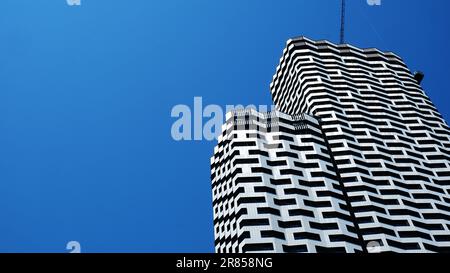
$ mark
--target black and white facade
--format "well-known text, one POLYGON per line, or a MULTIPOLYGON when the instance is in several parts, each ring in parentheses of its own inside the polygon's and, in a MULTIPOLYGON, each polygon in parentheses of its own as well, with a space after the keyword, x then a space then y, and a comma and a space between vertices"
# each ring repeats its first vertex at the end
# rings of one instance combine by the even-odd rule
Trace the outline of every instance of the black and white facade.
POLYGON ((408 252, 450 252, 450 129, 401 59, 394 54, 381 52, 376 49, 360 49, 347 45, 335 45, 327 41, 314 41, 302 37, 289 40, 271 85, 272 99, 280 112, 260 113, 250 110, 229 113, 211 162, 216 252, 365 252, 377 245, 377 251, 408 252))

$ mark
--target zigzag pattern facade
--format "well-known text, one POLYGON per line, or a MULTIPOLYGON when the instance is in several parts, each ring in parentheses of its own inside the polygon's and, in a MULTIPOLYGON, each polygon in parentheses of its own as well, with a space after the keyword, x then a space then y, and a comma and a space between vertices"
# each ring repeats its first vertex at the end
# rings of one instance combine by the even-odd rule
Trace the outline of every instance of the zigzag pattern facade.
POLYGON ((211 163, 211 174, 213 189, 216 252, 354 252, 367 251, 370 244, 376 243, 380 252, 450 252, 450 129, 401 59, 393 53, 384 53, 374 49, 360 49, 347 45, 335 45, 327 41, 314 41, 301 37, 288 41, 271 85, 272 99, 280 112, 258 113, 253 111, 229 113, 211 163))
POLYGON ((216 251, 220 253, 228 252, 314 252, 318 251, 353 252, 361 249, 357 234, 332 162, 318 120, 308 115, 289 116, 279 112, 261 113, 249 110, 228 113, 227 120, 211 163, 212 168, 213 202, 215 219, 216 251))

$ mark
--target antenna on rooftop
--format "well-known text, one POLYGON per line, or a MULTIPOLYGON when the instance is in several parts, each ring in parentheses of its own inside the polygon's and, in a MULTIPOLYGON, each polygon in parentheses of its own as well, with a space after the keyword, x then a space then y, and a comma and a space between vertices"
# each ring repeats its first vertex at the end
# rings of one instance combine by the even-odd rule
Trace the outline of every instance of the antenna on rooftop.
POLYGON ((345 12, 346 4, 345 0, 341 0, 341 20, 340 37, 340 44, 346 43, 345 42, 345 12))

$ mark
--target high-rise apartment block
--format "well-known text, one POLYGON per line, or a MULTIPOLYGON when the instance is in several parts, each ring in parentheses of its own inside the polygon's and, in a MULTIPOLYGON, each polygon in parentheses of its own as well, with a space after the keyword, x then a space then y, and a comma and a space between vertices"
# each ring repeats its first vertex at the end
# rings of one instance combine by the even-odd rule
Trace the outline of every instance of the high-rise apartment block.
POLYGON ((415 252, 449 252, 450 246, 450 129, 420 86, 418 81, 398 56, 375 49, 361 49, 348 45, 336 45, 326 41, 314 41, 301 37, 288 41, 271 86, 272 98, 278 110, 267 114, 249 110, 229 113, 211 162, 216 252, 365 252, 369 251, 415 252))

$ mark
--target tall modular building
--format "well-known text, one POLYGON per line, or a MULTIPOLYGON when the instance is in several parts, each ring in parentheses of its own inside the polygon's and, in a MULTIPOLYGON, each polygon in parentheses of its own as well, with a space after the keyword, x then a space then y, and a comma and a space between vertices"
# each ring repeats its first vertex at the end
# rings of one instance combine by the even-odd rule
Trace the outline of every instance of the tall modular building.
POLYGON ((450 129, 421 87, 417 77, 411 73, 400 57, 390 52, 381 52, 376 49, 361 49, 348 45, 336 45, 326 41, 314 41, 301 37, 288 41, 270 87, 274 103, 279 111, 268 113, 258 113, 254 111, 240 111, 229 113, 211 162, 216 252, 446 252, 450 250, 450 129))

